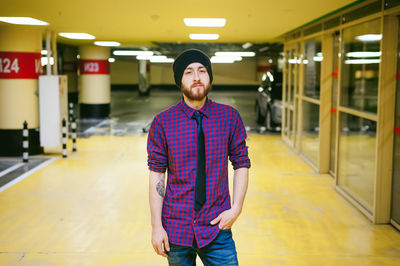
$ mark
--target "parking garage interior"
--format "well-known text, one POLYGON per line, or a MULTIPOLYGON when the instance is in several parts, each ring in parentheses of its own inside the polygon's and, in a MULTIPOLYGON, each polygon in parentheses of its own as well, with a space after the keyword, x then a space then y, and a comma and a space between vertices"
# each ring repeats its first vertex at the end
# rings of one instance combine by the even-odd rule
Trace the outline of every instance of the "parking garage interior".
MULTIPOLYGON (((240 265, 400 265, 400 88, 399 81, 400 31, 399 26, 400 0, 271 2, 250 0, 245 8, 239 1, 207 1, 192 3, 154 1, 150 3, 109 2, 74 1, 59 3, 45 0, 33 2, 23 0, 0 2, 0 265, 166 265, 167 261, 155 253, 151 245, 151 228, 148 198, 148 177, 146 144, 149 128, 155 115, 180 101, 183 94, 175 84, 172 69, 173 60, 180 52, 191 48, 200 49, 211 57, 214 80, 209 98, 237 109, 244 123, 251 162, 248 190, 242 214, 232 228, 240 265), (202 18, 226 18, 225 27, 191 27, 184 23, 187 17, 202 18), (41 25, 15 25, 9 18, 30 17, 46 23, 41 25), (194 40, 190 34, 212 33, 214 40, 194 40), (92 34, 86 39, 74 39, 62 34, 73 32, 92 34), (270 91, 277 88, 281 98, 272 100, 270 91), (228 59, 223 53, 239 53, 228 59), (260 104, 265 104, 265 114, 261 112, 260 104), (276 74, 281 75, 282 81, 277 82, 276 74)), ((233 170, 229 168, 229 186, 232 193, 233 170)))

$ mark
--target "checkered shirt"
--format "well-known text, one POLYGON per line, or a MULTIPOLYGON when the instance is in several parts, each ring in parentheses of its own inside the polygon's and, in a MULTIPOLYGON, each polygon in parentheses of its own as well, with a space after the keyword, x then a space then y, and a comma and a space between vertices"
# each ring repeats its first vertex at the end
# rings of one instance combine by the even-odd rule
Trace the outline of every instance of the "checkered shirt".
POLYGON ((246 132, 239 113, 231 106, 220 104, 208 99, 199 111, 203 114, 203 129, 205 137, 206 169, 206 201, 201 210, 196 213, 194 206, 197 154, 197 127, 196 120, 191 118, 196 110, 188 107, 182 98, 179 103, 156 115, 151 125, 148 137, 147 149, 148 153, 148 166, 151 171, 164 173, 168 167, 168 174, 165 197, 163 201, 162 218, 162 223, 171 243, 183 246, 192 246, 194 236, 200 248, 210 243, 219 233, 218 225, 213 225, 209 223, 222 212, 231 208, 228 181, 228 156, 234 169, 243 168, 250 168, 250 161, 248 157, 248 151, 245 140, 246 132))

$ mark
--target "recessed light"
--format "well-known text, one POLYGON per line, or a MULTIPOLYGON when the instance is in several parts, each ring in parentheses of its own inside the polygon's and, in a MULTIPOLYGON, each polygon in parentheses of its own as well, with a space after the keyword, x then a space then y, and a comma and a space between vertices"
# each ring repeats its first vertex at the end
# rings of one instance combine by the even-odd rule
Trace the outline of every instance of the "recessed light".
POLYGON ((115 58, 108 58, 108 62, 112 63, 116 61, 115 58))
POLYGON ((49 25, 49 23, 36 19, 29 17, 0 17, 0 21, 1 21, 12 24, 25 25, 37 25, 41 26, 45 25, 49 25))
POLYGON ((186 26, 195 27, 224 27, 226 23, 226 19, 224 18, 184 18, 184 22, 186 26))
POLYGON ((189 35, 190 39, 195 40, 217 40, 219 38, 219 34, 191 34, 189 35))
POLYGON ((114 47, 120 46, 120 43, 119 42, 111 41, 95 41, 94 44, 98 46, 114 47))
POLYGON ((152 56, 154 53, 151 51, 143 51, 125 50, 117 50, 113 51, 114 56, 115 55, 122 56, 136 56, 143 55, 152 56))
POLYGON ((77 39, 88 40, 95 39, 95 36, 91 35, 87 33, 59 33, 60 36, 71 39, 77 39))

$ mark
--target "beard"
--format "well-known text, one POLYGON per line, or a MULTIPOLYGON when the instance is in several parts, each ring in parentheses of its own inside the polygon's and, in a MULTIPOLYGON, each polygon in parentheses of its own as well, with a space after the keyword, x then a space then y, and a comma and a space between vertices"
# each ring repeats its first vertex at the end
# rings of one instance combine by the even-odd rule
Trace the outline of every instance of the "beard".
POLYGON ((211 89, 211 85, 209 82, 206 87, 203 83, 196 83, 192 84, 190 88, 185 86, 182 82, 181 86, 181 90, 186 97, 190 100, 195 101, 200 101, 204 99, 208 94, 211 89), (201 87, 203 88, 196 88, 194 87, 199 85, 203 86, 201 87))

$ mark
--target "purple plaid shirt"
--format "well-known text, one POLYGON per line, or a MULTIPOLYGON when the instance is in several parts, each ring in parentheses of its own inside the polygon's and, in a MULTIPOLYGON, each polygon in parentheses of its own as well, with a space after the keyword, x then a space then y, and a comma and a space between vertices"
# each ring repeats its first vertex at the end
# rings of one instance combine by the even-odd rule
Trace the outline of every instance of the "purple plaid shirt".
POLYGON ((246 142, 246 132, 239 113, 230 106, 220 104, 208 99, 200 111, 203 115, 203 129, 205 137, 206 169, 206 201, 199 213, 194 210, 194 203, 197 156, 197 127, 196 120, 191 118, 195 110, 186 105, 183 98, 179 103, 156 115, 149 131, 147 147, 148 155, 148 164, 151 171, 163 173, 168 167, 168 176, 165 196, 163 201, 162 222, 171 243, 183 246, 192 246, 194 236, 200 248, 210 243, 219 233, 218 225, 210 225, 211 221, 224 211, 231 208, 228 181, 228 155, 234 169, 250 167, 246 142))

